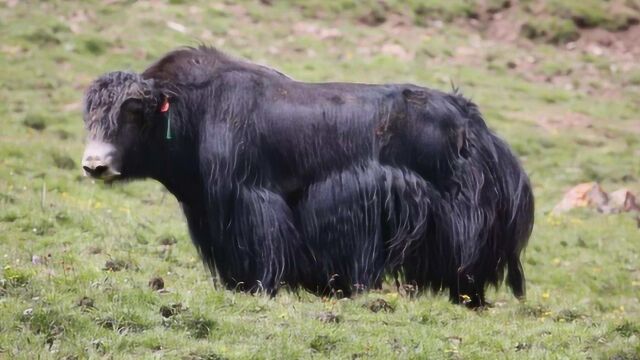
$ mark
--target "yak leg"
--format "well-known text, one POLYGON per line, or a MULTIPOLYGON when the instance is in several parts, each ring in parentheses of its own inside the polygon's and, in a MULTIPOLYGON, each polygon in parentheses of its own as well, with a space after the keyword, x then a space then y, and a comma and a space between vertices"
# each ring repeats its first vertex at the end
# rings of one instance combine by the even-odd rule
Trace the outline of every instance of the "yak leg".
POLYGON ((215 260, 214 256, 211 232, 206 210, 204 205, 180 203, 184 214, 186 218, 191 239, 200 255, 203 262, 210 271, 212 276, 216 276, 215 260))
POLYGON ((485 298, 485 284, 484 280, 479 279, 468 272, 460 269, 457 274, 457 278, 452 284, 450 288, 450 299, 453 303, 462 304, 473 309, 484 306, 486 305, 485 298))
POLYGON ((280 195, 263 188, 241 186, 234 197, 228 202, 228 221, 216 223, 216 229, 221 236, 216 236, 216 264, 221 277, 229 289, 253 292, 262 291, 273 295, 282 284, 295 286, 298 280, 296 270, 307 265, 298 257, 301 252, 298 234, 293 224, 291 210, 280 195))
POLYGON ((353 168, 332 175, 308 187, 296 209, 301 231, 309 251, 315 262, 316 274, 313 283, 304 284, 311 291, 339 296, 350 296, 353 292, 367 289, 380 284, 385 266, 385 251, 381 233, 381 198, 379 188, 380 177, 375 165, 353 168))

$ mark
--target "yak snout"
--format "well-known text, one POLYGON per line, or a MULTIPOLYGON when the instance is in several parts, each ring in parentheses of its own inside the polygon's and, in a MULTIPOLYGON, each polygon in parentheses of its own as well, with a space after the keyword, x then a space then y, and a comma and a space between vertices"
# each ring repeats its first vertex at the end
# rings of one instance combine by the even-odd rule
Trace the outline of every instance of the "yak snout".
POLYGON ((82 159, 82 167, 86 176, 106 180, 113 178, 121 174, 117 165, 114 161, 114 157, 116 150, 113 145, 102 142, 94 141, 88 143, 82 159))

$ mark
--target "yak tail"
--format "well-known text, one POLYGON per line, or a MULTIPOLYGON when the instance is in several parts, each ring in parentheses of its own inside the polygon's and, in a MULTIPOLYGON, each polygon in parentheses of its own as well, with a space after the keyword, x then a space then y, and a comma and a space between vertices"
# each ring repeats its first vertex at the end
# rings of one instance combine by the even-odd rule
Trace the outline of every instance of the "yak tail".
POLYGON ((511 288, 513 293, 516 298, 520 299, 524 299, 526 295, 525 278, 523 269, 520 260, 516 257, 508 260, 507 285, 511 288))
POLYGON ((525 297, 525 278, 520 256, 527 244, 532 231, 534 219, 534 200, 530 181, 519 161, 508 145, 488 128, 476 105, 458 94, 453 94, 450 99, 459 112, 464 129, 463 151, 453 161, 453 183, 458 184, 459 191, 443 190, 451 196, 445 198, 451 207, 452 225, 452 248, 458 271, 456 282, 452 286, 452 300, 456 301, 455 296, 470 295, 473 302, 482 305, 485 284, 500 285, 504 280, 517 298, 525 297))
POLYGON ((520 259, 520 254, 527 245, 530 236, 532 232, 534 220, 534 200, 530 183, 524 172, 521 172, 521 179, 518 190, 513 198, 515 210, 510 222, 513 229, 512 233, 514 244, 514 248, 508 261, 506 284, 510 287, 517 298, 522 299, 526 296, 525 279, 523 268, 520 259))

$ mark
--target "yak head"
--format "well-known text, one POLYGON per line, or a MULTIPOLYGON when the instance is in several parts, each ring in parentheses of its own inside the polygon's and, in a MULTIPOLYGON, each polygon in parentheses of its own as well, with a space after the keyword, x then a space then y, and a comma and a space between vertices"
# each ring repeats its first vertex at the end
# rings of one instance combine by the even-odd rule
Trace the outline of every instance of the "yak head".
POLYGON ((85 95, 83 116, 87 135, 87 142, 82 161, 83 170, 87 176, 110 181, 118 179, 151 176, 150 159, 157 158, 157 152, 161 151, 164 130, 166 130, 167 123, 161 120, 168 116, 161 107, 168 104, 167 96, 157 89, 153 80, 144 78, 138 74, 127 72, 111 72, 100 77, 91 84, 85 95))

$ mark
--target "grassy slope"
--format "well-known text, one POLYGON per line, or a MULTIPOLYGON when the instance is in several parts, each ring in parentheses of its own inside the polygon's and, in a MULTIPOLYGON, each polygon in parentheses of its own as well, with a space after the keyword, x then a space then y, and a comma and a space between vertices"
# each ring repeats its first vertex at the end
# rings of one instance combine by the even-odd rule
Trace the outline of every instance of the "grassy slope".
MULTIPOLYGON (((640 287, 639 230, 629 214, 604 216, 585 210, 554 218, 547 214, 566 188, 580 181, 599 180, 610 190, 623 186, 639 191, 640 157, 637 127, 639 84, 627 82, 628 76, 609 71, 615 60, 565 51, 540 43, 526 47, 507 42, 487 42, 470 31, 445 24, 443 28, 414 26, 412 22, 428 24, 420 2, 454 15, 469 14, 464 2, 414 1, 410 9, 391 1, 393 8, 412 14, 404 27, 360 25, 355 18, 372 15, 371 8, 354 7, 347 0, 329 8, 320 1, 302 6, 279 2, 271 7, 247 2, 245 9, 225 4, 212 6, 157 2, 84 3, 80 6, 56 1, 44 3, 0 4, 0 122, 0 358, 126 358, 135 357, 220 358, 378 357, 383 358, 530 358, 639 357, 640 347, 640 287), (177 45, 196 45, 200 41, 221 46, 229 52, 272 65, 301 80, 320 81, 412 82, 447 89, 451 78, 482 107, 490 125, 511 142, 532 177, 538 202, 536 227, 524 260, 529 282, 527 303, 519 304, 503 289, 489 295, 497 306, 479 313, 450 305, 443 296, 425 296, 410 300, 391 290, 340 301, 284 292, 274 300, 215 289, 198 260, 175 200, 153 181, 109 187, 81 178, 78 164, 83 144, 79 105, 84 87, 99 74, 116 69, 141 70, 154 59, 177 45), (601 96, 596 83, 587 91, 573 91, 527 78, 507 64, 532 55, 540 60, 530 72, 544 75, 595 63, 599 80, 614 84, 615 96, 601 96), (541 121, 549 117, 577 116, 591 120, 592 126, 542 128, 541 121), (394 305, 395 312, 374 313, 362 305, 379 297, 394 305), (163 276, 169 292, 157 294, 146 285, 152 276, 163 276), (185 310, 166 320, 160 314, 160 307, 180 303, 185 310), (324 323, 316 318, 326 310, 338 315, 340 323, 324 323), (120 271, 104 271, 107 261, 126 266, 120 271), (169 28, 167 20, 186 26, 186 34, 169 28), (93 307, 77 306, 84 296, 93 299, 93 307), (475 53, 464 59, 457 50, 471 47, 475 53)), ((569 80, 580 86, 579 73, 569 80)))

